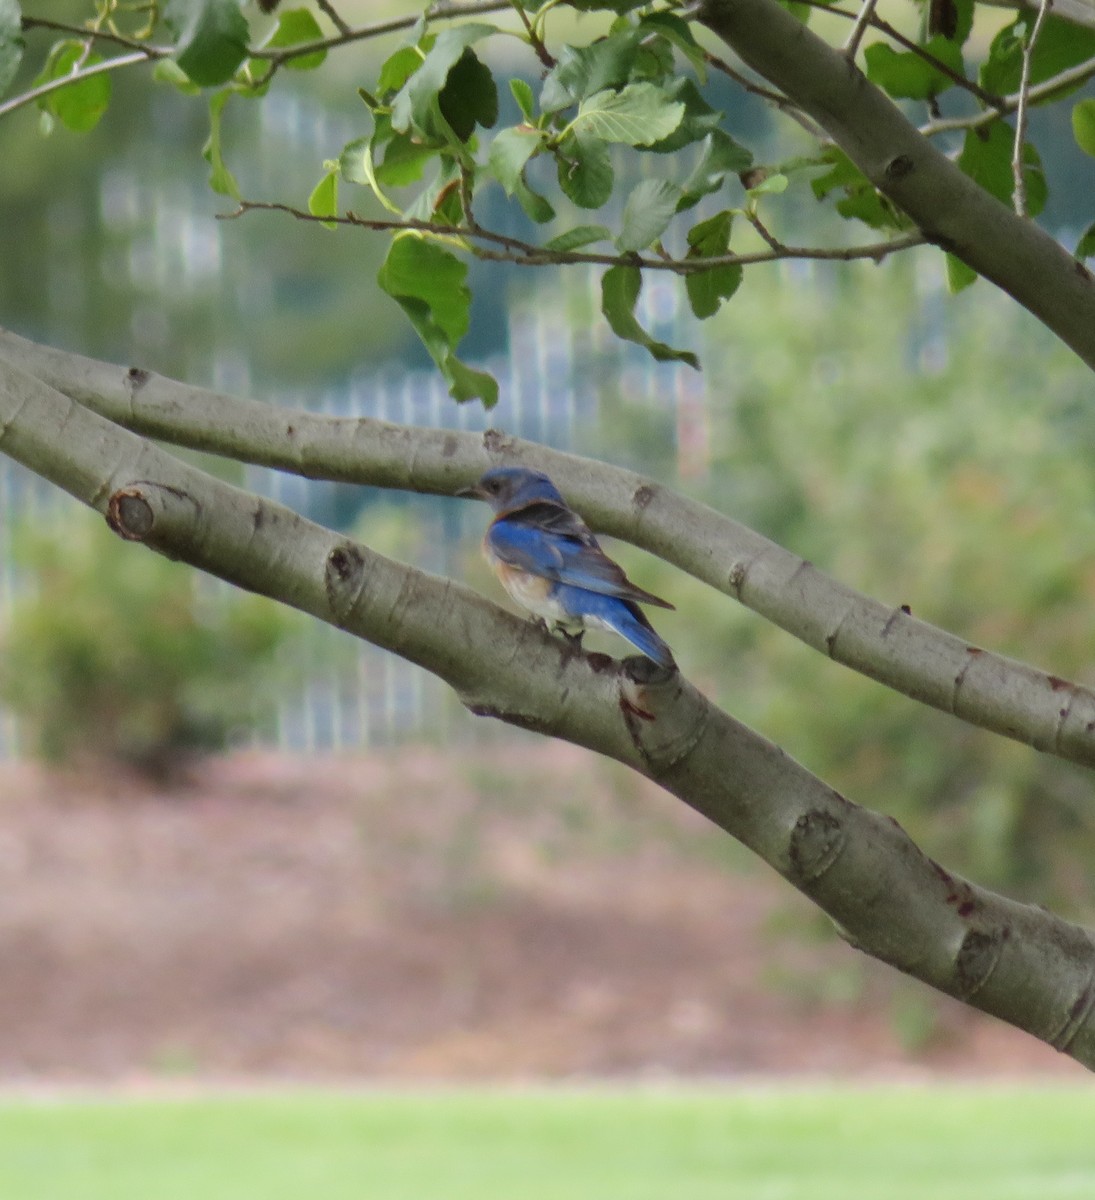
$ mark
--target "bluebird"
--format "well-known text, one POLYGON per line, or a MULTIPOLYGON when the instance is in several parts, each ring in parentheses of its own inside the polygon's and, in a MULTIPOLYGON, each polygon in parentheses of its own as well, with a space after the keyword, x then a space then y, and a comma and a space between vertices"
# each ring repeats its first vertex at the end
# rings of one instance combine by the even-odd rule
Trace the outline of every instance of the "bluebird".
POLYGON ((509 595, 548 627, 560 630, 569 640, 579 642, 586 626, 612 630, 657 664, 669 668, 675 667, 673 655, 638 605, 642 602, 673 610, 673 605, 638 587, 628 579, 622 568, 604 553, 590 528, 568 505, 547 474, 520 467, 500 467, 487 471, 477 484, 457 494, 484 499, 496 513, 483 540, 484 555, 509 595))

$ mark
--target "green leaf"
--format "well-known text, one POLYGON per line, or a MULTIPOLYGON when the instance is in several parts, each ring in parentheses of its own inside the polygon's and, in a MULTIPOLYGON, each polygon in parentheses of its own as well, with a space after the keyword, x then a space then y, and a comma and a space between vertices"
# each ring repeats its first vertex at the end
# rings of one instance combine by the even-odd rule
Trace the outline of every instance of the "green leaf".
POLYGON ((4 93, 14 79, 21 61, 25 45, 21 30, 21 11, 17 0, 0 0, 0 96, 4 93))
POLYGON ((175 58, 179 65, 194 82, 204 87, 216 86, 229 81, 248 53, 249 30, 238 0, 168 0, 163 10, 164 20, 176 38, 175 58))
POLYGON ((492 141, 489 152, 488 165, 491 173, 502 185, 507 195, 512 195, 516 189, 527 161, 542 148, 544 141, 539 131, 521 126, 503 130, 492 141))
POLYGON ((976 272, 963 261, 950 253, 945 255, 948 289, 952 294, 956 294, 974 283, 978 277, 976 272))
POLYGON ((729 210, 725 210, 696 224, 689 232, 687 236, 689 247, 688 258, 724 256, 728 251, 733 219, 733 215, 729 210))
MULTIPOLYGON (((743 276, 741 264, 724 264, 684 275, 686 290, 693 313, 699 319, 707 319, 716 313, 724 300, 730 298, 739 287, 743 276)), ((719 257, 728 254, 733 215, 730 211, 724 211, 695 225, 688 233, 688 260, 719 257)))
POLYGON ((648 179, 640 182, 633 188, 624 207, 621 232, 616 239, 616 247, 623 252, 640 251, 659 239, 676 212, 682 194, 680 187, 665 180, 648 179))
POLYGON ((615 266, 608 269, 602 278, 602 310, 611 327, 617 336, 645 347, 657 361, 684 361, 698 371, 699 361, 695 354, 689 351, 675 349, 655 339, 643 329, 633 314, 642 286, 641 270, 632 266, 615 266))
MULTIPOLYGON (((330 172, 325 174, 309 196, 308 209, 312 215, 320 217, 338 216, 338 172, 330 172)), ((330 229, 337 229, 337 222, 323 221, 324 227, 330 229)))
POLYGON ((224 162, 221 141, 221 118, 224 106, 232 92, 226 89, 213 94, 210 99, 210 113, 211 125, 210 134, 201 153, 211 167, 209 185, 214 192, 226 195, 238 201, 240 197, 240 192, 236 181, 224 162))
POLYGON ((703 49, 696 41, 688 22, 675 14, 668 12, 654 12, 644 15, 639 24, 640 30, 658 33, 679 50, 690 62, 701 83, 705 83, 707 76, 706 58, 703 49))
POLYGON ((678 205, 679 212, 692 207, 703 197, 716 191, 721 187, 729 174, 737 175, 751 166, 753 159, 751 152, 737 143, 727 133, 716 129, 704 139, 701 158, 683 185, 681 199, 678 205))
POLYGON ((403 46, 394 52, 383 64, 378 78, 377 89, 381 95, 399 91, 423 61, 423 55, 416 46, 403 46))
POLYGON ((491 73, 470 48, 466 49, 450 70, 444 86, 438 95, 438 104, 441 114, 461 142, 468 142, 477 124, 489 129, 496 123, 498 115, 498 99, 496 86, 491 73))
MULTIPOLYGON (((866 73, 871 82, 885 90, 891 97, 918 100, 930 99, 954 85, 953 80, 913 51, 895 51, 886 43, 878 41, 865 49, 866 73)), ((937 34, 923 48, 960 75, 964 72, 960 46, 937 34)))
POLYGON ((541 90, 540 107, 543 113, 553 113, 569 107, 598 92, 619 86, 627 82, 634 64, 641 35, 637 29, 628 29, 610 35, 585 47, 564 46, 560 52, 556 65, 546 77, 541 90))
MULTIPOLYGON (((958 164, 963 171, 994 196, 1010 206, 1014 187, 1012 160, 1014 149, 1014 130, 1002 121, 996 121, 986 129, 967 131, 958 164)), ((1031 216, 1037 216, 1044 208, 1048 191, 1037 150, 1029 142, 1024 145, 1025 176, 1027 191, 1027 206, 1031 216)))
POLYGON ((817 199, 823 199, 836 189, 843 189, 844 197, 835 204, 839 215, 849 219, 857 219, 874 229, 904 229, 909 227, 909 220, 889 203, 843 151, 831 146, 823 155, 821 160, 832 164, 831 170, 811 180, 811 187, 817 199))
POLYGON ((764 173, 763 177, 754 185, 747 189, 749 196, 772 195, 777 195, 785 192, 789 184, 787 176, 780 172, 776 171, 769 173, 764 173))
POLYGON ((731 298, 738 289, 743 277, 742 264, 725 264, 705 270, 690 273, 685 276, 686 290, 693 313, 700 320, 708 319, 716 313, 724 300, 731 298))
POLYGON ((152 76, 155 81, 172 86, 185 95, 198 95, 201 91, 200 86, 194 83, 178 65, 174 60, 166 58, 158 59, 152 69, 152 76))
POLYGON ((614 172, 606 144, 598 139, 572 132, 559 147, 558 178, 560 188, 575 204, 585 208, 599 208, 611 197, 614 181, 614 172))
POLYGON ((371 141, 371 137, 362 137, 353 140, 344 147, 339 157, 339 170, 343 179, 352 183, 371 186, 370 174, 365 161, 365 156, 369 154, 371 141))
POLYGON ((544 249, 557 252, 565 252, 572 251, 596 242, 611 240, 611 233, 606 227, 597 225, 583 225, 562 233, 551 239, 544 245, 544 249))
POLYGON ((1082 234, 1077 244, 1074 255, 1078 260, 1082 261, 1095 255, 1095 223, 1091 223, 1082 234))
MULTIPOLYGON (((286 48, 323 39, 323 31, 311 12, 304 8, 285 10, 280 15, 274 31, 264 44, 265 48, 286 48)), ((326 60, 327 52, 324 48, 313 53, 289 59, 284 63, 287 68, 298 70, 309 70, 317 68, 326 60)))
POLYGON ((663 89, 651 83, 642 82, 628 85, 618 92, 608 90, 597 93, 582 102, 571 127, 581 128, 583 134, 597 138, 602 142, 627 144, 632 146, 647 145, 665 138, 678 127, 684 115, 685 105, 678 101, 671 101, 663 89))
POLYGON ((453 350, 467 331, 470 320, 470 292, 465 282, 468 267, 446 249, 415 234, 401 234, 394 239, 377 277, 380 287, 400 304, 445 378, 454 399, 463 401, 479 397, 488 409, 497 402, 497 383, 491 376, 468 367, 456 358, 453 350))
MULTIPOLYGON (((82 79, 77 76, 75 81, 43 96, 38 101, 39 109, 60 121, 73 132, 88 132, 96 126, 108 107, 112 92, 112 82, 108 73, 102 73, 82 79)), ((50 53, 45 68, 35 81, 36 86, 64 78, 72 74, 79 64, 81 69, 103 62, 102 56, 94 53, 85 55, 85 45, 79 41, 67 40, 54 45, 50 53)))
POLYGON ((421 179, 427 164, 438 155, 436 148, 416 142, 413 137, 403 134, 396 134, 387 141, 382 162, 375 170, 376 179, 383 184, 394 187, 407 186, 421 179))
MULTIPOLYGON (((1031 58, 1031 84, 1035 85, 1095 56, 1095 30, 1083 28, 1066 20, 1050 15, 1044 22, 1031 58)), ((1022 68, 1023 48, 1034 20, 1034 13, 1022 15, 996 35, 980 71, 980 83, 986 89, 998 95, 1014 93, 1019 89, 1022 68)))
POLYGON ((547 199, 532 189, 523 177, 519 177, 514 188, 514 193, 525 214, 536 223, 543 224, 552 221, 556 215, 554 209, 547 199))
POLYGON ((531 87, 525 80, 518 78, 512 78, 509 82, 511 92, 520 110, 525 121, 530 124, 534 124, 534 99, 531 87))
POLYGON ((1095 99, 1085 99, 1080 101, 1073 107, 1071 117, 1073 133, 1078 146, 1088 155, 1095 156, 1095 99))
POLYGON ((435 109, 450 73, 463 56, 468 46, 495 32, 497 27, 484 23, 469 23, 465 25, 447 28, 439 35, 418 69, 410 77, 393 100, 391 117, 393 129, 405 133, 414 129, 427 138, 437 138, 440 132, 435 117, 435 109))
POLYGON ((671 153, 701 140, 718 128, 724 119, 724 114, 710 106, 699 91, 693 79, 688 76, 679 76, 665 85, 664 92, 668 100, 685 104, 685 112, 678 126, 667 136, 650 143, 649 148, 654 153, 671 153))

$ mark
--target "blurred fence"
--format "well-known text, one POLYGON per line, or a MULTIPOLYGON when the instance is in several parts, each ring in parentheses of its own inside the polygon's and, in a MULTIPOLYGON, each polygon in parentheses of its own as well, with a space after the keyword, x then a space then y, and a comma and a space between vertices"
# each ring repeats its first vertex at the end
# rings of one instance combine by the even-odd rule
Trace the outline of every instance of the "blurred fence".
MULTIPOLYGON (((696 433, 706 407, 703 377, 684 365, 655 363, 642 351, 618 341, 601 322, 573 322, 559 293, 546 302, 543 294, 516 301, 507 314, 507 352, 480 363, 499 378, 501 400, 489 414, 478 404, 454 404, 436 370, 359 371, 342 387, 329 388, 317 397, 271 396, 272 400, 338 416, 369 416, 411 425, 477 430, 495 428, 560 448, 593 452, 601 383, 609 379, 614 393, 626 392, 629 404, 675 414, 676 440, 687 474, 695 471, 705 440, 696 433)), ((294 644, 291 654, 321 665, 297 694, 286 696, 279 708, 274 741, 282 748, 304 751, 368 746, 424 736, 442 739, 468 734, 468 722, 453 723, 454 705, 446 700, 443 686, 422 670, 315 621, 304 645, 294 644)), ((74 502, 12 461, 0 456, 0 628, 18 591, 26 586, 11 559, 11 539, 15 523, 29 521, 40 527, 63 526, 74 502)), ((370 489, 310 480, 264 468, 248 467, 246 487, 332 526, 344 528, 366 518, 378 495, 370 489)), ((479 507, 424 497, 415 507, 415 564, 436 573, 460 573, 470 544, 480 538, 486 515, 479 507)), ((695 327, 685 330, 679 293, 672 280, 649 279, 640 302, 640 320, 659 337, 684 341, 696 336, 695 327)), ((215 367, 214 386, 243 392, 248 380, 231 357, 215 367)), ((592 270, 567 281, 570 289, 590 289, 581 306, 595 311, 599 303, 599 273, 592 270)), ((0 713, 0 755, 19 754, 18 732, 10 715, 0 713)))

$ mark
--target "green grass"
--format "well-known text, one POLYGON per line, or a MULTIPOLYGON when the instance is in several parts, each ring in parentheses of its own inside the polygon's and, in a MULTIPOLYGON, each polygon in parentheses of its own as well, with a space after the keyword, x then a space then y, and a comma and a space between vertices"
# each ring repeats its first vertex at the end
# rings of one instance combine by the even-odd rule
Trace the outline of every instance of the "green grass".
POLYGON ((1052 1200, 1095 1197, 1095 1090, 1082 1087, 774 1087, 647 1091, 529 1091, 223 1094, 183 1099, 6 1100, 0 1103, 0 1196, 7 1200, 455 1200, 853 1200, 1052 1200))

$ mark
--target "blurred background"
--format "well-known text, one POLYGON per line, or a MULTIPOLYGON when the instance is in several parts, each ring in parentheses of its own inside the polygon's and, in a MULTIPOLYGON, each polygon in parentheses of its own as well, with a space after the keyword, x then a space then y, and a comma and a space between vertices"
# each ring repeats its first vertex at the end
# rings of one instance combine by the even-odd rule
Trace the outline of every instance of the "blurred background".
MULTIPOLYGON (((291 1078, 505 1079, 919 1071, 1079 1071, 1030 1039, 962 1010, 854 955, 804 902, 725 837, 613 764, 472 718, 429 676, 344 635, 119 542, 94 518, 4 458, 0 465, 0 1079, 291 1078)), ((136 73, 118 73, 110 113, 92 134, 42 133, 30 108, 0 123, 0 324, 35 341, 311 411, 466 429, 495 428, 643 471, 753 527, 851 586, 985 646, 1090 685, 1095 584, 1095 411, 1090 374, 1034 320, 984 283, 949 297, 939 252, 920 249, 875 268, 788 263, 753 269, 718 317, 698 326, 672 279, 647 279, 639 317, 655 336, 700 352, 702 374, 615 340, 599 313, 599 274, 579 267, 537 272, 473 263, 473 326, 461 354, 500 378, 499 408, 455 404, 396 306, 373 283, 387 244, 381 235, 306 226, 274 213, 218 222, 233 206, 207 189, 205 109, 136 73)), ((935 858, 986 885, 1092 920, 1095 808, 1084 772, 925 709, 845 670, 669 566, 614 545, 633 578, 678 606, 655 620, 685 671, 705 692, 854 799, 894 815, 935 858)), ((343 52, 317 76, 283 72, 263 105, 233 97, 225 112, 225 155, 246 197, 304 203, 323 166, 363 129, 356 91, 395 43, 388 38, 343 52)), ((479 560, 481 505, 323 483, 203 458, 204 466, 414 564, 501 595, 479 560)), ((1062 178, 1043 220, 1073 245, 1095 182, 1062 114, 1037 112, 1031 129, 1051 179, 1062 178)), ((844 235, 820 209, 804 201, 779 208, 780 236, 805 243, 844 235)), ((722 106, 763 147, 768 113, 728 86, 722 106)), ((343 4, 351 20, 410 10, 409 4, 343 4)))

